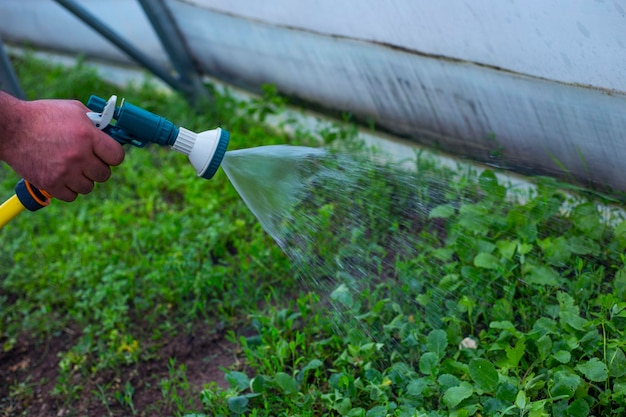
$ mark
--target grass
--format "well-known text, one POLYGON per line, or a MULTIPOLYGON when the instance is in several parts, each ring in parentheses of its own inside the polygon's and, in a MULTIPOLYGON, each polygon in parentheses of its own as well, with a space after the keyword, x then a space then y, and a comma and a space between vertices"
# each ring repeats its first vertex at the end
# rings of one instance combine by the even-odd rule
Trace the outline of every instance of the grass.
MULTIPOLYGON (((338 195, 332 192, 338 184, 319 185, 287 226, 288 248, 283 252, 264 232, 221 172, 211 181, 199 180, 183 156, 155 147, 127 150, 126 162, 114 170, 113 179, 72 204, 57 202, 35 214, 24 213, 0 232, 0 330, 7 387, 0 405, 7 414, 45 415, 44 401, 63 415, 368 416, 617 416, 626 413, 626 257, 626 222, 609 228, 592 202, 580 200, 566 217, 558 210, 565 198, 554 181, 540 180, 536 193, 525 203, 510 204, 506 198, 509 191, 491 172, 462 175, 440 167, 426 158, 418 158, 418 177, 384 163, 371 170, 359 170, 338 157, 338 166, 354 186, 338 195), (216 361, 218 344, 227 358, 217 375, 197 373, 216 361)), ((148 84, 122 89, 105 84, 89 67, 55 68, 29 58, 17 61, 16 68, 29 98, 70 97, 86 101, 90 93, 106 97, 113 93, 191 129, 204 130, 220 125, 232 132, 231 149, 278 143, 309 144, 316 132, 299 132, 295 139, 264 124, 266 115, 280 110, 284 102, 268 87, 266 97, 245 104, 219 92, 214 106, 200 115, 175 95, 161 94, 148 84)), ((352 129, 321 132, 327 141, 355 148, 352 129)), ((7 197, 18 178, 3 167, 0 188, 7 197)))

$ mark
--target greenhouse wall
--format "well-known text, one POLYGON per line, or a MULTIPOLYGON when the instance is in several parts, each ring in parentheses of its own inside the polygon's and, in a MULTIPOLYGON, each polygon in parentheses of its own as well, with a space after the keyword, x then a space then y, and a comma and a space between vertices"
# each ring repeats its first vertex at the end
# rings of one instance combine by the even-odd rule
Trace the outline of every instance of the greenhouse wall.
MULTIPOLYGON (((556 0, 547 5, 539 0, 498 2, 451 0, 444 3, 420 0, 377 2, 366 0, 360 2, 328 0, 296 2, 282 0, 225 2, 216 0, 168 0, 166 4, 202 73, 256 91, 264 83, 273 83, 283 93, 332 111, 348 112, 393 134, 456 155, 527 173, 550 174, 571 179, 590 187, 626 191, 626 177, 621 172, 626 149, 626 43, 621 36, 626 25, 626 7, 614 1, 594 2, 556 0)), ((0 35, 8 42, 129 63, 126 56, 55 2, 4 0, 0 5, 0 35)), ((79 1, 154 60, 167 66, 169 60, 141 7, 133 1, 79 1)))

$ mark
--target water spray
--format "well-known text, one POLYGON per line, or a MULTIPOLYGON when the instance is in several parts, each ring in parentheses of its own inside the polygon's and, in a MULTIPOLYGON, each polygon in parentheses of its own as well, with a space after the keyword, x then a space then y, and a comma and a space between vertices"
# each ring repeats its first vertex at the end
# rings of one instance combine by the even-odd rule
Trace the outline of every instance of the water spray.
MULTIPOLYGON (((217 171, 222 161, 229 143, 229 132, 220 128, 197 133, 184 128, 175 126, 172 122, 162 117, 122 100, 121 104, 117 107, 117 96, 113 95, 107 100, 92 95, 88 101, 87 106, 91 111, 86 114, 95 126, 123 145, 127 144, 141 148, 151 143, 163 146, 169 146, 173 149, 186 155, 199 176, 206 179, 212 178, 217 171)), ((50 204, 51 195, 22 179, 18 183, 15 188, 15 194, 0 206, 0 229, 25 209, 33 212, 50 204)))

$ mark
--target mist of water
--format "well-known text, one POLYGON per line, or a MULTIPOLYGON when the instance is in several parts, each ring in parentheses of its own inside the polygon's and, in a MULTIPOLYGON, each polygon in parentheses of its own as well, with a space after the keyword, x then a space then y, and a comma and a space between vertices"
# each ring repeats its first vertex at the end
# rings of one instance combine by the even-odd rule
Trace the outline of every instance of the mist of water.
MULTIPOLYGON (((416 291, 423 291, 424 283, 416 263, 425 240, 446 237, 443 224, 428 219, 429 212, 434 207, 461 198, 446 187, 446 180, 429 172, 418 172, 375 161, 370 155, 358 152, 334 152, 319 148, 279 145, 231 151, 226 154, 222 167, 238 192, 264 228, 276 241, 291 260, 303 282, 310 290, 327 296, 342 321, 352 319, 345 302, 350 303, 354 296, 370 291, 382 283, 405 286, 407 302, 411 303, 416 291)), ((445 299, 445 294, 436 289, 430 296, 445 299)))
POLYGON ((318 174, 313 167, 316 161, 324 159, 328 153, 323 149, 298 146, 274 145, 231 151, 227 152, 223 161, 222 166, 231 182, 248 207, 257 218, 267 233, 271 235, 278 244, 285 249, 285 245, 281 224, 290 216, 293 209, 304 197, 307 189, 318 174))
POLYGON ((315 148, 280 145, 227 152, 222 166, 238 192, 266 230, 289 257, 304 286, 335 307, 331 311, 344 328, 359 328, 365 340, 377 340, 376 327, 366 321, 368 310, 392 309, 387 319, 393 321, 395 315, 412 318, 435 330, 450 325, 451 317, 463 316, 458 328, 459 338, 477 333, 492 321, 516 321, 532 325, 540 313, 535 311, 516 311, 515 297, 549 294, 568 279, 579 279, 567 261, 577 254, 589 254, 598 249, 591 241, 573 238, 570 248, 562 247, 553 253, 548 250, 537 253, 549 267, 523 261, 524 252, 541 245, 540 237, 550 237, 550 242, 568 242, 567 230, 551 232, 547 228, 560 226, 556 215, 564 199, 549 191, 525 207, 504 197, 510 192, 492 176, 478 177, 439 167, 434 162, 418 159, 412 169, 383 161, 374 153, 357 149, 340 152, 315 148), (482 316, 482 324, 477 323, 477 310, 482 316), (544 231, 538 231, 538 221, 543 222, 544 231), (524 246, 525 240, 534 244, 524 246))
MULTIPOLYGON (((454 356, 441 360, 437 382, 461 373, 458 363, 472 363, 477 354, 504 361, 519 346, 524 350, 524 358, 516 359, 524 372, 518 386, 523 387, 531 368, 543 360, 533 348, 535 341, 512 335, 516 333, 539 336, 544 330, 556 335, 560 324, 571 339, 568 317, 600 317, 601 304, 613 312, 626 293, 626 268, 622 254, 626 244, 626 223, 620 223, 617 236, 607 230, 594 203, 563 204, 570 201, 552 181, 544 179, 526 195, 499 181, 493 171, 473 172, 445 168, 418 155, 414 167, 386 162, 376 154, 362 149, 336 151, 303 147, 275 146, 228 152, 222 166, 245 202, 289 258, 306 291, 317 293, 323 307, 330 306, 324 316, 334 321, 334 330, 348 347, 336 362, 379 370, 400 383, 435 379, 429 364, 453 348, 454 356)), ((599 346, 608 339, 605 331, 577 324, 580 335, 599 346)), ((623 337, 623 322, 616 320, 606 327, 615 341, 623 337)), ((424 408, 441 409, 441 401, 424 403, 424 408)), ((514 375, 505 363, 503 372, 513 381, 514 375)))

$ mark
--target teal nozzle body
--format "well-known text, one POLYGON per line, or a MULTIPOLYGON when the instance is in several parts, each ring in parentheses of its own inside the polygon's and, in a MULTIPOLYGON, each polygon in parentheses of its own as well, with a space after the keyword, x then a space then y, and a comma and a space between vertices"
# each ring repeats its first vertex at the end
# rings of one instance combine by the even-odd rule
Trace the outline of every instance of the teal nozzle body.
MULTIPOLYGON (((177 138, 179 132, 177 127, 170 121, 162 117, 127 102, 122 102, 122 104, 116 107, 114 113, 113 117, 116 121, 116 125, 109 125, 102 129, 106 133, 119 142, 123 144, 131 144, 138 147, 143 147, 149 143, 153 143, 164 146, 172 146, 177 138)), ((99 97, 91 95, 86 106, 93 111, 99 113, 103 112, 106 105, 107 101, 99 97)))

